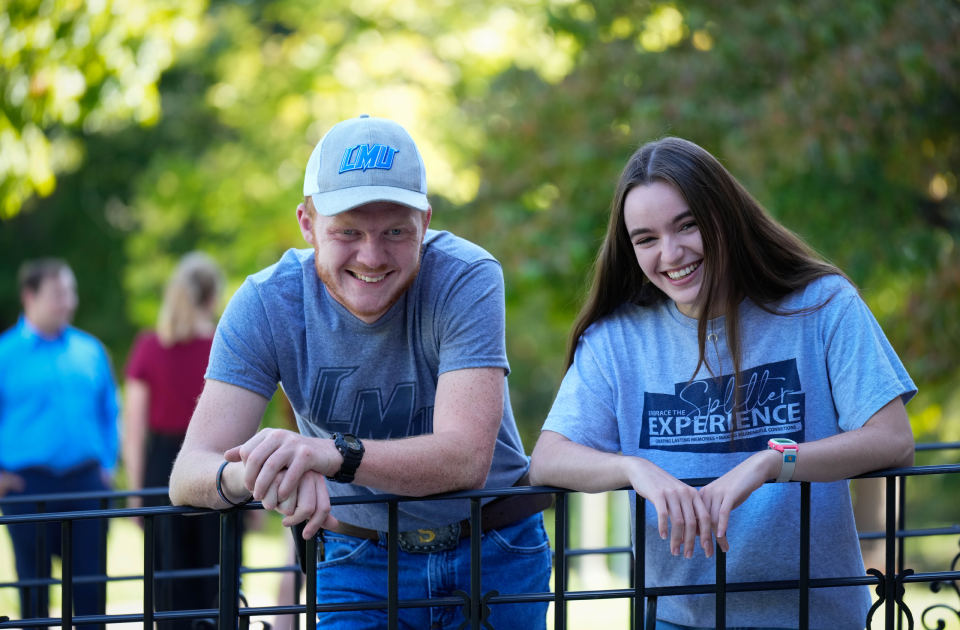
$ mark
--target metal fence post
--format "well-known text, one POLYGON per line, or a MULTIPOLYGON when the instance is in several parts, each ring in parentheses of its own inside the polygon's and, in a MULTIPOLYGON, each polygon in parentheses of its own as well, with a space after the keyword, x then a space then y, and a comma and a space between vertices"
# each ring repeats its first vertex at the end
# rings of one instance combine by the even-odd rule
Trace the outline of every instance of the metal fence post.
POLYGON ((155 567, 155 517, 151 515, 143 516, 144 536, 144 557, 143 598, 144 603, 143 612, 143 628, 148 629, 153 628, 154 614, 154 589, 155 567))
POLYGON ((239 619, 239 521, 241 514, 239 510, 228 510, 220 513, 220 563, 219 586, 219 611, 218 626, 219 630, 237 630, 239 619))
MULTIPOLYGON (((99 544, 98 575, 107 577, 107 556, 108 528, 109 524, 107 519, 98 519, 98 526, 99 544)), ((107 584, 105 580, 97 585, 97 604, 96 611, 98 615, 106 615, 107 584)), ((100 510, 108 510, 110 507, 110 501, 108 498, 100 499, 100 510)))
POLYGON ((644 630, 646 616, 645 597, 645 519, 646 501, 641 495, 635 494, 635 532, 634 536, 635 546, 633 580, 634 584, 633 613, 633 630, 644 630))
MULTIPOLYGON (((186 518, 178 515, 166 515, 157 517, 155 524, 155 551, 156 555, 155 568, 161 572, 173 569, 172 557, 173 551, 171 541, 171 533, 174 518, 186 518)), ((173 593, 173 580, 165 577, 156 581, 156 598, 157 610, 168 611, 174 610, 173 593)), ((162 622, 159 627, 163 630, 170 628, 172 624, 162 622)))
POLYGON ((73 582, 73 563, 72 542, 73 520, 63 520, 61 524, 61 564, 62 568, 61 595, 61 618, 63 630, 72 630, 73 582))
POLYGON ((565 630, 566 626, 565 612, 566 602, 565 594, 567 583, 566 551, 567 539, 566 533, 567 523, 567 498, 565 492, 557 492, 556 496, 555 513, 555 539, 554 596, 554 630, 565 630))
MULTIPOLYGON (((899 490, 898 495, 898 508, 897 527, 899 533, 905 530, 905 493, 907 477, 901 475, 898 479, 899 490)), ((902 575, 904 567, 904 552, 905 538, 899 535, 897 536, 897 573, 902 575)), ((897 624, 898 630, 902 630, 903 626, 903 610, 898 606, 897 624)))
MULTIPOLYGON (((42 522, 37 524, 36 534, 37 538, 36 557, 37 569, 36 574, 39 579, 50 578, 50 562, 47 555, 47 539, 48 523, 42 522)), ((33 610, 34 616, 38 618, 49 618, 49 585, 42 584, 35 587, 35 596, 33 610)), ((37 513, 46 513, 46 501, 37 501, 37 513)))
POLYGON ((398 592, 399 588, 398 547, 399 528, 398 521, 398 504, 395 500, 388 503, 388 538, 387 542, 388 550, 388 626, 389 630, 398 630, 398 592))
POLYGON ((811 491, 811 482, 800 482, 801 495, 800 516, 800 570, 799 581, 800 585, 799 596, 800 601, 799 616, 799 630, 809 630, 809 590, 810 568, 810 549, 811 491))
POLYGON ((481 564, 481 506, 479 498, 472 498, 471 503, 471 607, 471 630, 480 630, 482 613, 481 564))
MULTIPOLYGON (((294 596, 293 605, 299 605, 300 599, 300 595, 303 585, 303 580, 301 571, 298 568, 294 573, 294 596)), ((293 630, 300 630, 300 618, 298 613, 293 616, 293 630)), ((314 606, 316 601, 315 592, 314 594, 314 606)), ((316 535, 313 540, 316 541, 316 535)), ((314 561, 314 566, 317 564, 314 561)))
MULTIPOLYGON (((306 560, 305 562, 307 571, 306 578, 307 593, 306 596, 306 624, 307 630, 316 630, 318 620, 316 607, 317 605, 317 577, 318 535, 314 535, 307 543, 306 548, 306 560)), ((299 576, 299 567, 296 574, 299 576)), ((294 618, 298 620, 299 614, 294 618)))
POLYGON ((886 526, 885 547, 886 557, 885 566, 886 570, 885 581, 885 630, 894 630, 895 623, 896 595, 897 586, 895 576, 896 566, 895 562, 896 548, 896 477, 888 476, 886 480, 886 526))
POLYGON ((715 559, 716 557, 716 630, 725 630, 726 626, 726 553, 722 550, 718 544, 716 548, 715 559))

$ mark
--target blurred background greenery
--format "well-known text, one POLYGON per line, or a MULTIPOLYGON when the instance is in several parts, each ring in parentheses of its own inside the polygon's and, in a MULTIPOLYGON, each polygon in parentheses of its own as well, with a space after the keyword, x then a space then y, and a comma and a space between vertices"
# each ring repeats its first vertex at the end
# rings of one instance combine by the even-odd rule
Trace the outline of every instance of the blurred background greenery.
MULTIPOLYGON (((565 336, 579 305, 602 234, 616 177, 629 154, 641 142, 668 134, 689 138, 713 152, 778 218, 853 277, 922 391, 908 407, 918 441, 960 441, 960 193, 960 4, 955 0, 748 1, 720 3, 704 1, 450 0, 86 0, 0 0, 0 328, 14 324, 20 310, 14 275, 23 259, 51 254, 68 259, 78 278, 81 301, 75 324, 102 339, 121 368, 136 330, 154 324, 164 282, 180 254, 199 248, 212 254, 229 273, 228 295, 249 274, 274 263, 287 248, 304 246, 294 219, 305 165, 314 144, 334 122, 362 113, 393 118, 409 129, 424 154, 436 226, 483 245, 503 263, 507 289, 511 396, 527 448, 531 449, 559 382, 565 336)), ((925 521, 957 521, 955 502, 926 500, 938 492, 960 492, 960 479, 936 478, 910 496, 910 513, 925 521)))

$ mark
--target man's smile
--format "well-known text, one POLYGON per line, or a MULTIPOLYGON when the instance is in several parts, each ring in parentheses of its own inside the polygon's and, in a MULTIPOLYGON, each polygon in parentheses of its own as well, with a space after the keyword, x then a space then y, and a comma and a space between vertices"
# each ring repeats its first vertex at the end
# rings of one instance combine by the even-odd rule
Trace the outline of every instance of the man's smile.
POLYGON ((347 270, 348 273, 355 278, 367 283, 376 283, 381 281, 386 278, 389 273, 390 272, 379 275, 363 275, 353 271, 347 270))

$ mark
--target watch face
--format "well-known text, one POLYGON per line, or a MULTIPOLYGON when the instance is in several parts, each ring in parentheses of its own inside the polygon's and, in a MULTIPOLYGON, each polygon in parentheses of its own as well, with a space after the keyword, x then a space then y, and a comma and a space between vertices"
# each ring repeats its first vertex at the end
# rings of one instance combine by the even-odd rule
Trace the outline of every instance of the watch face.
POLYGON ((355 436, 349 435, 344 435, 344 441, 348 448, 354 450, 358 450, 359 444, 355 436))

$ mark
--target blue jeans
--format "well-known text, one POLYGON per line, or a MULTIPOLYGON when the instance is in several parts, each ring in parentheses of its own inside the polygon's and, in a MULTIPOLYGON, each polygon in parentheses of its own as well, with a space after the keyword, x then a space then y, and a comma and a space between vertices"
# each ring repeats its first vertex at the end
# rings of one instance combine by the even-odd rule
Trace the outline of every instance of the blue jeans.
MULTIPOLYGON (((45 574, 49 576, 51 555, 61 556, 61 529, 59 521, 42 524, 23 524, 9 525, 8 529, 12 542, 18 579, 25 580, 37 578, 37 529, 42 526, 46 531, 45 555, 41 560, 45 574)), ((15 472, 25 480, 24 492, 10 492, 7 496, 11 498, 23 495, 84 492, 110 490, 104 483, 100 466, 95 463, 58 476, 45 469, 34 468, 15 472)), ((74 577, 100 574, 99 520, 78 520, 73 522, 73 557, 74 577)), ((21 588, 21 618, 44 616, 48 613, 47 586, 21 588)), ((74 611, 76 615, 97 615, 97 584, 74 584, 74 611)), ((101 509, 98 499, 47 502, 45 512, 93 511, 101 509)), ((37 513, 37 507, 35 503, 5 504, 2 511, 5 516, 17 516, 37 513)), ((83 624, 78 628, 94 628, 103 626, 83 624)))
MULTIPOLYGON (((711 628, 706 628, 685 626, 661 620, 657 620, 656 626, 656 630, 714 630, 711 628)), ((730 628, 727 630, 780 630, 782 629, 764 628, 730 628)))
MULTIPOLYGON (((481 593, 496 589, 501 595, 548 592, 552 559, 541 513, 498 529, 483 533, 481 540, 481 593)), ((317 604, 387 600, 387 549, 384 537, 378 542, 329 532, 324 532, 325 559, 317 565, 317 604)), ((454 549, 427 554, 399 551, 399 600, 450 597, 456 589, 470 594, 470 538, 463 538, 454 549)), ((490 624, 498 630, 529 630, 546 629, 547 602, 491 605, 490 624)), ((442 629, 457 629, 465 619, 457 607, 401 608, 399 612, 399 627, 411 630, 442 629)), ((319 627, 324 629, 369 630, 387 627, 387 614, 385 610, 318 613, 319 627)))

